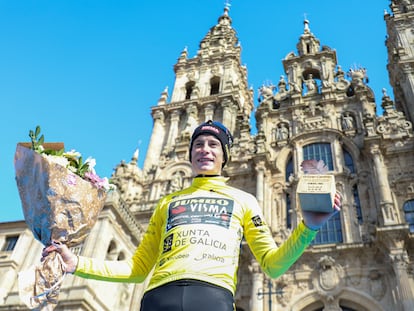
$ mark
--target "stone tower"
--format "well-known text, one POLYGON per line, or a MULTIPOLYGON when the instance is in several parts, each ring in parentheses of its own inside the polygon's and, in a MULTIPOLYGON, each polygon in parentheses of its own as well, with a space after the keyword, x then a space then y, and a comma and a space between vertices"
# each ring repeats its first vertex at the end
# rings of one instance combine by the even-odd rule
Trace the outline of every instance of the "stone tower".
POLYGON ((253 109, 253 91, 248 89, 246 68, 242 66, 240 56, 241 50, 236 33, 232 26, 232 21, 228 14, 228 8, 225 8, 224 13, 220 16, 216 25, 209 30, 205 37, 201 40, 196 57, 189 58, 187 48, 182 51, 174 67, 175 75, 175 83, 170 97, 167 88, 163 91, 156 106, 152 108, 153 129, 146 156, 143 169, 145 180, 138 178, 136 183, 127 182, 115 173, 115 179, 120 188, 124 188, 124 195, 130 199, 131 211, 138 213, 137 218, 146 221, 156 201, 165 194, 189 185, 192 177, 192 172, 188 157, 190 136, 194 128, 199 124, 210 119, 220 121, 234 133, 244 133, 245 138, 250 142, 250 116, 253 109), (134 185, 126 190, 125 184, 134 185))
MULTIPOLYGON (((166 102, 169 97, 167 88, 162 94, 157 106, 152 108, 152 114, 154 121, 153 130, 144 165, 144 172, 151 172, 151 177, 158 176, 163 171, 169 174, 167 167, 182 162, 187 164, 190 136, 195 127, 202 122, 212 119, 222 122, 233 132, 238 131, 238 120, 245 120, 248 124, 253 106, 252 94, 247 87, 247 69, 241 65, 240 53, 241 49, 235 31, 231 25, 231 19, 226 8, 223 15, 219 18, 217 23, 200 42, 199 49, 195 57, 189 59, 187 49, 183 50, 174 67, 175 75, 175 82, 170 101, 166 102)), ((181 173, 185 173, 184 177, 191 177, 186 171, 181 173)))
MULTIPOLYGON (((289 53, 283 60, 285 75, 281 75, 278 85, 266 85, 261 87, 258 107, 255 115, 260 137, 265 137, 263 146, 254 158, 262 157, 263 169, 262 176, 257 175, 257 184, 262 181, 262 194, 256 193, 257 197, 263 197, 262 206, 277 240, 284 240, 283 233, 296 225, 301 213, 297 203, 296 189, 298 180, 301 175, 300 164, 303 160, 322 158, 335 178, 337 188, 343 195, 343 210, 322 228, 313 245, 287 273, 276 281, 268 280, 268 287, 276 290, 271 301, 281 310, 410 310, 414 307, 413 284, 409 272, 413 264, 412 257, 410 231, 406 221, 412 217, 413 194, 411 189, 414 175, 412 169, 403 169, 413 165, 413 141, 412 124, 404 113, 398 110, 385 90, 382 99, 383 116, 377 116, 373 91, 369 88, 366 68, 351 68, 345 72, 337 62, 336 52, 326 45, 321 45, 317 37, 311 32, 309 22, 305 19, 303 33, 300 37, 296 47, 298 51, 289 53), (394 282, 399 298, 394 301, 392 289, 394 282), (396 153, 403 162, 396 159, 396 153)), ((269 310, 264 303, 254 299, 254 289, 250 297, 251 310, 269 310)), ((258 286, 263 286, 263 277, 260 271, 253 269, 258 274, 252 280, 258 280, 258 286)))
POLYGON ((405 113, 412 123, 414 120, 414 109, 412 99, 414 96, 414 35, 413 31, 414 27, 414 2, 411 0, 393 0, 390 6, 392 13, 385 12, 384 17, 387 28, 387 36, 386 43, 388 54, 388 69, 390 81, 394 91, 395 100, 395 104, 397 108, 405 113))
MULTIPOLYGON (((256 196, 276 242, 280 245, 302 218, 296 194, 298 180, 302 174, 300 163, 307 159, 322 159, 335 177, 337 188, 343 195, 343 211, 334 217, 321 230, 314 242, 297 262, 280 278, 271 281, 264 275, 246 245, 242 245, 235 300, 239 311, 299 310, 303 311, 338 310, 357 311, 414 311, 414 141, 412 123, 414 119, 413 50, 412 18, 414 1, 393 0, 390 6, 391 12, 384 15, 388 33, 389 73, 395 96, 395 103, 384 89, 381 104, 382 116, 376 110, 375 96, 368 84, 367 71, 363 68, 341 68, 335 50, 323 44, 311 30, 310 22, 306 19, 295 49, 282 60, 284 70, 277 84, 260 86, 255 119, 257 134, 252 134, 250 117, 255 105, 252 90, 248 88, 247 70, 241 63, 241 48, 227 8, 201 41, 196 56, 190 58, 185 48, 174 65, 175 81, 170 97, 168 88, 163 91, 156 106, 152 107, 153 129, 143 168, 138 167, 138 150, 129 163, 121 162, 115 169, 112 179, 119 190, 109 196, 99 220, 79 253, 86 256, 119 260, 131 255, 142 236, 155 205, 164 194, 188 186, 193 176, 188 159, 190 135, 195 126, 208 119, 220 121, 230 129, 234 137, 231 159, 224 171, 231 184, 256 196)), ((146 284, 114 284, 68 276, 65 281, 57 310, 139 310, 139 302, 146 284)), ((33 243, 26 256, 17 250, 30 245, 30 234, 22 223, 0 225, 0 247, 13 240, 16 244, 16 251, 3 251, 1 271, 8 272, 0 280, 0 310, 25 310, 19 300, 15 278, 18 272, 37 260, 41 250, 39 245, 33 243)))

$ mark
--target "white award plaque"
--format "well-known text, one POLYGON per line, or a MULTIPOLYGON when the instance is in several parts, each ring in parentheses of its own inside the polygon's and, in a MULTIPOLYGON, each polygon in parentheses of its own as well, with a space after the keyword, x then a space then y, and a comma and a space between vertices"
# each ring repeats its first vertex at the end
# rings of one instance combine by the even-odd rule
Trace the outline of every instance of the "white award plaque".
POLYGON ((300 177, 297 190, 300 206, 303 211, 310 211, 324 213, 329 213, 333 211, 334 200, 336 192, 335 180, 334 176, 326 173, 327 169, 322 160, 318 161, 314 160, 309 160, 302 162, 301 166, 305 174, 300 177))

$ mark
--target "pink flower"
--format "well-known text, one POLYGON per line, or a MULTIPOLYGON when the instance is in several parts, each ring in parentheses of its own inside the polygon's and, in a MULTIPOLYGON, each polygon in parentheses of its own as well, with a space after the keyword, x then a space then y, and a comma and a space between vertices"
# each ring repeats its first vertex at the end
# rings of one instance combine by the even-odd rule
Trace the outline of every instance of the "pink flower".
POLYGON ((89 171, 85 173, 85 178, 98 188, 107 190, 108 188, 108 179, 106 178, 101 178, 96 174, 93 172, 89 171))
POLYGON ((325 165, 323 160, 318 160, 320 161, 315 160, 311 159, 313 160, 305 160, 301 163, 301 167, 305 174, 323 174, 330 170, 329 169, 326 165, 325 165))
POLYGON ((76 176, 72 174, 68 174, 67 176, 67 180, 66 180, 69 185, 76 185, 76 176))

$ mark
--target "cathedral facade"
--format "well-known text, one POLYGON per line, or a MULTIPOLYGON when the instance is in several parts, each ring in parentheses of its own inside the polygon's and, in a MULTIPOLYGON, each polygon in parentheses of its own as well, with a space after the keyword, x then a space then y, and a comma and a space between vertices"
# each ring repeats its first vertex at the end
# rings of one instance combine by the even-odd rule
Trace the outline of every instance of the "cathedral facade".
MULTIPOLYGON (((335 50, 320 43, 306 19, 295 50, 282 60, 284 71, 276 85, 262 85, 256 107, 253 90, 248 87, 247 68, 241 64, 241 49, 227 7, 199 44, 197 55, 190 58, 186 49, 182 51, 174 67, 175 83, 170 95, 168 88, 163 91, 156 106, 152 107, 153 128, 143 168, 137 167, 138 153, 134 154, 130 162, 121 162, 115 169, 111 181, 118 187, 108 197, 97 223, 83 245, 74 251, 84 256, 120 260, 131 256, 141 239, 157 201, 165 194, 189 186, 193 177, 188 154, 191 133, 198 124, 209 119, 220 121, 233 132, 234 140, 230 161, 224 169, 224 175, 229 177, 229 183, 256 196, 277 244, 283 243, 302 218, 296 191, 301 174, 300 162, 310 159, 322 159, 335 179, 336 186, 343 196, 342 210, 323 227, 312 244, 298 261, 280 278, 271 280, 263 273, 246 245, 242 245, 235 302, 239 311, 340 311, 406 311, 414 309, 414 32, 414 0, 393 0, 390 4, 391 12, 384 15, 387 30, 388 72, 394 95, 393 101, 384 89, 381 104, 383 115, 377 114, 375 97, 368 84, 365 68, 354 68, 344 71, 338 63, 335 50), (252 134, 252 114, 258 133, 252 134)), ((68 275, 63 284, 56 310, 75 311, 138 310, 146 284, 111 283, 84 279, 68 275)), ((19 299, 17 274, 39 260, 42 246, 34 241, 31 233, 22 222, 0 223, 0 310, 28 310, 19 299)))

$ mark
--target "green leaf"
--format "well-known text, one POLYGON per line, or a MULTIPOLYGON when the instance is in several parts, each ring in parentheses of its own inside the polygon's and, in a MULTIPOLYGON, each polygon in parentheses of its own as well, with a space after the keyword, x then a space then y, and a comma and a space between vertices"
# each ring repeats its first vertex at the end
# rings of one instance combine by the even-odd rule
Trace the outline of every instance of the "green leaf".
POLYGON ((41 129, 39 125, 36 127, 35 133, 35 137, 37 137, 40 133, 41 129))
POLYGON ((38 143, 40 145, 44 144, 44 135, 43 135, 39 138, 38 143))

